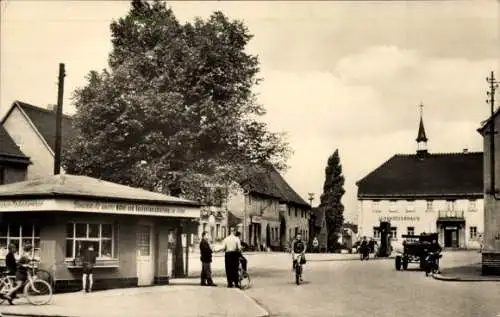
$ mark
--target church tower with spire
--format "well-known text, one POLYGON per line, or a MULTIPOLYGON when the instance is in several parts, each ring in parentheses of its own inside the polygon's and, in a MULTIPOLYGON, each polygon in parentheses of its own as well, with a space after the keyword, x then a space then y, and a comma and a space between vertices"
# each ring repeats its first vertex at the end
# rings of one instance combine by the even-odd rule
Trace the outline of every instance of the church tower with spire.
POLYGON ((423 104, 421 103, 419 107, 420 107, 420 120, 417 138, 416 137, 417 147, 417 156, 422 157, 428 154, 427 145, 427 143, 428 139, 427 139, 423 121, 423 104))

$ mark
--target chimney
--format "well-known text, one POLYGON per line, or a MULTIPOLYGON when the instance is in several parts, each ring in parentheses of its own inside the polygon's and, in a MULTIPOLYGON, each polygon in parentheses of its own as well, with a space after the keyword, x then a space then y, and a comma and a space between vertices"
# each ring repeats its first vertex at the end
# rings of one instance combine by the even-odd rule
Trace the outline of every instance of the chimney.
POLYGON ((463 151, 463 153, 468 153, 468 149, 466 148, 464 148, 463 151))
POLYGON ((47 104, 47 108, 50 112, 51 111, 55 112, 57 108, 57 105, 51 104, 49 104, 48 106, 47 104))

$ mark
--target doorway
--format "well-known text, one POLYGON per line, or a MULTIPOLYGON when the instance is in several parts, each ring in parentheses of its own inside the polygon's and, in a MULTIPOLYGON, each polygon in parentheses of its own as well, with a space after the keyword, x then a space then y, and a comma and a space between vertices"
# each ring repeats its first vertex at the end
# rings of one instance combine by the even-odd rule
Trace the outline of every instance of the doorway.
POLYGON ((154 281, 154 274, 153 243, 153 229, 152 225, 139 225, 137 232, 136 242, 137 250, 137 268, 138 286, 143 286, 152 285, 154 281))
POLYGON ((266 246, 267 248, 271 248, 271 233, 270 226, 271 225, 267 224, 266 229, 266 246))
POLYGON ((444 234, 444 247, 451 248, 458 248, 459 235, 458 228, 456 227, 445 227, 444 234))
POLYGON ((285 251, 287 247, 286 236, 287 231, 285 218, 282 215, 280 218, 280 246, 282 251, 285 251))

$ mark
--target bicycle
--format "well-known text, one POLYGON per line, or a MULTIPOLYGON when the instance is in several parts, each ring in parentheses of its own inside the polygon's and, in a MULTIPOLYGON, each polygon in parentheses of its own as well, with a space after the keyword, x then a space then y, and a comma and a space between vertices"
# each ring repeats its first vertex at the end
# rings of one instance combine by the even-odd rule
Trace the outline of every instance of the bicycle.
POLYGON ((305 262, 303 258, 303 255, 299 254, 294 260, 295 279, 296 284, 299 285, 302 283, 302 275, 303 269, 302 267, 305 262))
POLYGON ((239 286, 241 290, 248 289, 250 286, 251 280, 249 275, 248 272, 244 271, 240 262, 238 270, 238 276, 239 286))
MULTIPOLYGON (((50 302, 53 294, 52 287, 47 281, 40 279, 33 273, 36 269, 34 266, 34 261, 32 261, 31 265, 27 267, 27 280, 22 287, 23 287, 23 293, 29 303, 33 305, 44 305, 50 302)), ((15 283, 15 276, 4 276, 0 281, 0 294, 5 295, 11 291, 14 287, 15 283)), ((1 302, 5 301, 4 296, 0 296, 4 300, 1 302)))

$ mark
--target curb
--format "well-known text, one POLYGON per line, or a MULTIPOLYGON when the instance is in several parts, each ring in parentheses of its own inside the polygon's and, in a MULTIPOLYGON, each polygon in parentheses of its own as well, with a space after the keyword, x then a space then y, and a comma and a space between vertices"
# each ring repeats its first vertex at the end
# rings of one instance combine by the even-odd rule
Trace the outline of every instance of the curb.
POLYGON ((471 277, 472 278, 463 278, 455 276, 448 276, 440 274, 433 274, 432 276, 435 280, 453 282, 500 282, 500 276, 499 278, 491 279, 483 279, 471 277))
POLYGON ((255 316, 256 317, 269 317, 271 316, 269 312, 260 305, 251 297, 242 290, 240 289, 234 289, 238 292, 242 294, 245 298, 253 303, 257 308, 260 312, 259 315, 255 316))

